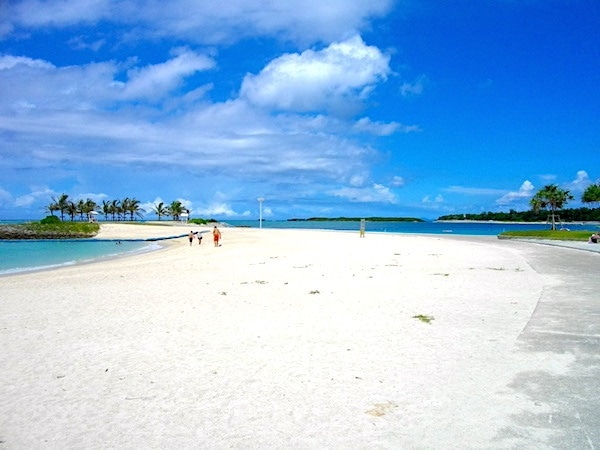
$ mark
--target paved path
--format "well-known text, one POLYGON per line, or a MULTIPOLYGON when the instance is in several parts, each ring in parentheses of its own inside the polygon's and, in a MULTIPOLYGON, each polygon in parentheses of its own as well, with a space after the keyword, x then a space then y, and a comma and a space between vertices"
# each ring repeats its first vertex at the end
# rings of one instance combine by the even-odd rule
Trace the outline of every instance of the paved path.
POLYGON ((511 417, 512 425, 502 431, 501 441, 512 443, 513 448, 600 449, 600 253, 600 245, 584 243, 544 242, 535 244, 513 241, 506 244, 514 246, 524 253, 531 266, 540 274, 558 282, 550 282, 543 291, 537 307, 517 342, 517 352, 533 361, 542 361, 537 366, 532 362, 532 369, 518 372, 509 386, 516 396, 533 401, 539 411, 523 411, 511 417), (552 245, 545 251, 540 251, 539 245, 552 245), (565 370, 555 370, 561 366, 565 370))

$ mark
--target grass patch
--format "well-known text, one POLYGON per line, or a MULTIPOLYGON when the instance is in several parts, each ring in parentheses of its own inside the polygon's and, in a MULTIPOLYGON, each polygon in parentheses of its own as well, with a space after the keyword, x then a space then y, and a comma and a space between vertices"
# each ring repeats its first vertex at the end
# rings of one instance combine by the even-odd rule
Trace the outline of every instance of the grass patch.
POLYGON ((15 225, 0 225, 0 239, 51 239, 74 238, 90 238, 96 236, 100 228, 97 223, 77 222, 68 222, 48 223, 32 222, 28 223, 15 225))
POLYGON ((542 239, 570 241, 580 241, 587 242, 593 231, 583 231, 579 230, 577 231, 555 230, 520 230, 518 231, 506 231, 499 234, 498 237, 507 239, 514 238, 542 239))
POLYGON ((421 315, 416 315, 412 317, 426 323, 431 323, 432 320, 434 320, 434 318, 433 316, 421 315))

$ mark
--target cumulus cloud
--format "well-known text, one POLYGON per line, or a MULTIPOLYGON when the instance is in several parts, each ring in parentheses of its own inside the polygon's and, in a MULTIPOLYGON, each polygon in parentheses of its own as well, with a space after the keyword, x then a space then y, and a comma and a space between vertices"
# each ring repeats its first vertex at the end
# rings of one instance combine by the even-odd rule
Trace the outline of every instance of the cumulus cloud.
POLYGON ((362 188, 347 187, 331 191, 331 194, 336 197, 344 198, 352 202, 369 203, 386 203, 393 204, 397 203, 397 199, 394 193, 390 191, 390 189, 380 184, 373 184, 373 186, 362 188))
POLYGON ((31 205, 40 200, 49 202, 51 198, 56 193, 47 187, 43 186, 41 187, 33 187, 29 193, 16 197, 14 201, 14 205, 18 207, 26 207, 31 205))
POLYGON ((127 81, 115 81, 120 68, 116 62, 92 63, 80 66, 57 67, 46 61, 24 57, 5 55, 0 57, 0 94, 2 98, 0 108, 7 108, 11 111, 21 112, 34 109, 57 111, 64 110, 96 110, 114 107, 127 100, 154 100, 165 97, 168 93, 179 86, 185 78, 197 72, 212 69, 215 64, 214 60, 204 55, 187 50, 176 50, 174 57, 162 63, 140 67, 130 68, 127 81))
POLYGON ((587 186, 591 184, 592 182, 589 177, 587 171, 581 170, 576 173, 576 178, 570 182, 567 188, 572 191, 579 192, 583 192, 587 186))
POLYGON ((292 2, 285 0, 229 0, 225 2, 191 2, 187 0, 170 0, 167 9, 163 0, 64 0, 52 2, 40 0, 17 0, 3 3, 6 13, 0 23, 0 32, 6 35, 16 28, 47 27, 65 27, 104 21, 122 27, 124 36, 129 39, 142 38, 175 37, 202 44, 230 43, 251 36, 275 36, 284 40, 307 43, 318 42, 328 42, 351 35, 368 27, 371 19, 384 16, 393 6, 393 0, 299 0, 292 2))
POLYGON ((534 194, 534 186, 528 179, 522 183, 518 191, 512 191, 507 193, 497 200, 495 201, 499 205, 508 205, 517 201, 522 201, 522 200, 531 198, 534 194))
POLYGON ((240 95, 251 103, 262 107, 288 111, 303 112, 327 110, 332 111, 342 111, 346 108, 355 108, 357 102, 365 99, 378 83, 386 79, 390 72, 389 63, 390 57, 382 53, 378 48, 366 45, 358 35, 345 41, 332 44, 322 50, 307 50, 299 54, 286 54, 272 61, 257 75, 248 74, 243 80, 240 95))

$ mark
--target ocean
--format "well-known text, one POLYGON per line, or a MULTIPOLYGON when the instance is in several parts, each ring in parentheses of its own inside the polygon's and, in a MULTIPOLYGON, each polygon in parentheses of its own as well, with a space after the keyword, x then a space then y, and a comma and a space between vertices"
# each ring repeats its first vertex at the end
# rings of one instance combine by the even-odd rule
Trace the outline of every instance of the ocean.
MULTIPOLYGON (((551 228, 549 224, 531 223, 470 222, 436 222, 432 221, 420 222, 402 222, 394 221, 388 222, 366 221, 365 227, 367 232, 427 234, 449 234, 479 236, 495 236, 505 231, 520 230, 542 230, 551 228)), ((318 229, 358 231, 360 226, 359 222, 341 221, 273 221, 263 220, 262 228, 283 228, 318 229)), ((259 220, 248 221, 238 220, 224 221, 232 226, 258 228, 259 220)), ((598 230, 598 224, 569 224, 562 225, 571 230, 598 230)))
MULTIPOLYGON (((108 241, 84 239, 86 240, 38 240, 0 241, 0 276, 14 273, 39 270, 115 257, 123 254, 150 251, 160 248, 159 243, 140 241, 108 241)), ((374 222, 366 221, 366 233, 407 233, 420 234, 488 236, 497 235, 504 231, 514 230, 549 229, 549 224, 521 224, 485 222, 374 222)), ((263 220, 261 228, 312 229, 341 230, 358 232, 360 226, 359 222, 326 221, 275 221, 263 220)), ((259 228, 259 220, 250 221, 232 220, 224 223, 229 226, 259 228)), ((570 230, 590 230, 590 232, 598 230, 598 226, 593 224, 565 224, 570 230)), ((20 221, 0 222, 1 223, 17 223, 20 221)))

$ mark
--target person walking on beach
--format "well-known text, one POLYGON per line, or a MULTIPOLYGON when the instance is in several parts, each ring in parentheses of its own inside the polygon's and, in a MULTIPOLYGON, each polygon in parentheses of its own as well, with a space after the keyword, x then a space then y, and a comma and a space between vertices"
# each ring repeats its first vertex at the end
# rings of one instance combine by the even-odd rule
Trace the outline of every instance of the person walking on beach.
POLYGON ((198 244, 201 245, 202 241, 202 234, 199 232, 197 232, 196 235, 198 240, 198 244))
POLYGON ((193 231, 190 231, 190 232, 188 236, 189 242, 189 244, 191 247, 194 239, 194 235, 193 231))
POLYGON ((219 242, 221 237, 221 234, 220 229, 219 231, 216 225, 213 230, 213 234, 214 246, 217 247, 219 246, 219 242))

